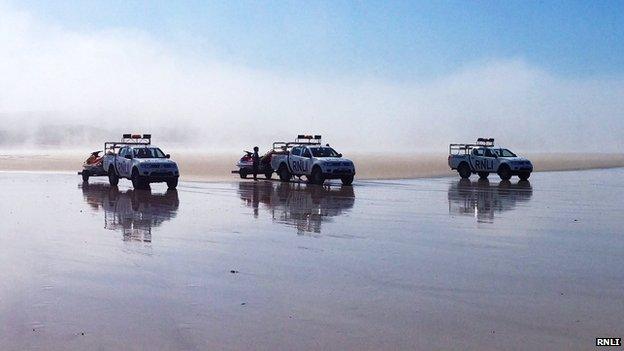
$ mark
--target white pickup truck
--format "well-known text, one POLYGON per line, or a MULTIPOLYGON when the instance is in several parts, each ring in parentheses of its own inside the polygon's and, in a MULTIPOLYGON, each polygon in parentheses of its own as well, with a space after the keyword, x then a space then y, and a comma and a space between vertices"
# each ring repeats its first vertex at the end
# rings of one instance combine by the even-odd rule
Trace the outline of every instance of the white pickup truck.
POLYGON ((487 178, 490 173, 496 172, 502 180, 508 180, 513 176, 517 176, 524 181, 528 180, 533 169, 532 163, 528 159, 518 156, 506 148, 494 147, 494 138, 478 138, 476 144, 450 144, 449 148, 448 165, 453 170, 457 170, 461 178, 469 178, 471 174, 476 173, 483 179, 487 178))
POLYGON ((125 178, 131 180, 134 188, 139 189, 144 188, 148 188, 150 183, 162 182, 166 182, 169 189, 175 189, 178 183, 179 173, 178 167, 176 163, 170 159, 170 155, 166 154, 159 148, 151 145, 151 135, 136 135, 124 134, 121 142, 109 142, 105 143, 105 153, 102 164, 108 176, 110 184, 114 186, 118 184, 120 178, 125 178))
POLYGON ((281 181, 288 181, 294 176, 300 177, 305 176, 310 183, 317 184, 323 184, 326 179, 341 179, 343 185, 351 185, 354 179, 355 171, 354 163, 350 160, 345 158, 328 145, 324 146, 321 145, 321 136, 299 135, 294 142, 277 142, 273 144, 274 151, 271 157, 271 167, 277 171, 281 181))

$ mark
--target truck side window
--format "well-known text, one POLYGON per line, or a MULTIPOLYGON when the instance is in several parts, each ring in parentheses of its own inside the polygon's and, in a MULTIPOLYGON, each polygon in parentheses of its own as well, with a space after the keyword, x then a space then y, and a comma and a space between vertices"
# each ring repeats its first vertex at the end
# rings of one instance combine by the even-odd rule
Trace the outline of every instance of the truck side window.
POLYGON ((291 153, 293 154, 291 155, 300 156, 301 154, 301 148, 299 147, 295 147, 296 148, 293 148, 291 153))
POLYGON ((307 148, 305 148, 303 152, 302 156, 307 158, 311 158, 311 154, 309 149, 307 148))
POLYGON ((475 156, 482 156, 484 155, 483 150, 484 149, 473 149, 472 154, 475 156))
POLYGON ((485 157, 494 157, 494 155, 490 149, 485 149, 485 157))
POLYGON ((126 152, 126 148, 124 147, 125 148, 121 148, 119 152, 119 157, 124 157, 126 152))

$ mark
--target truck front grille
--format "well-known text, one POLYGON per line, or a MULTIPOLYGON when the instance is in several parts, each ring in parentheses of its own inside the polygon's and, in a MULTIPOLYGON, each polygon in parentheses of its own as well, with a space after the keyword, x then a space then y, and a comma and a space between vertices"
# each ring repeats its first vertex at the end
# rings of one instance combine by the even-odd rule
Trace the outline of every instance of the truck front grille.
POLYGON ((156 172, 152 172, 151 171, 150 176, 155 177, 169 177, 174 175, 173 172, 158 171, 156 172))

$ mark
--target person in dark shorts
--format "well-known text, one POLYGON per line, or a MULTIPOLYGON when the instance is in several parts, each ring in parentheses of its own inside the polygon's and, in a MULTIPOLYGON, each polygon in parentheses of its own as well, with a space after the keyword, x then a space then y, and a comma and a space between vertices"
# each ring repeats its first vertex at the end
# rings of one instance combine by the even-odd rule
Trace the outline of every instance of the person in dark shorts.
POLYGON ((256 145, 253 150, 254 150, 254 152, 252 156, 253 164, 253 175, 254 181, 257 181, 257 174, 258 174, 260 158, 258 153, 259 149, 256 145))

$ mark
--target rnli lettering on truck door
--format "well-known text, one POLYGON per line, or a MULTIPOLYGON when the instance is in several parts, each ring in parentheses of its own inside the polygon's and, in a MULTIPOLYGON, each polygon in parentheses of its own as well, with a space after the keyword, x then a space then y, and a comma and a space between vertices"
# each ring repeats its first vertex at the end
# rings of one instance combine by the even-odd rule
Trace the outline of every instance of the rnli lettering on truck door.
POLYGON ((307 159, 302 157, 301 154, 304 152, 305 148, 301 147, 295 147, 292 151, 290 156, 291 164, 292 171, 296 174, 304 174, 307 170, 307 159))
POLYGON ((480 158, 476 158, 474 164, 476 169, 479 170, 490 170, 494 168, 494 160, 492 159, 482 158, 478 157, 480 158))
POLYGON ((293 171, 299 173, 303 173, 307 172, 307 162, 300 157, 297 157, 297 160, 293 160, 292 163, 292 167, 293 171))

